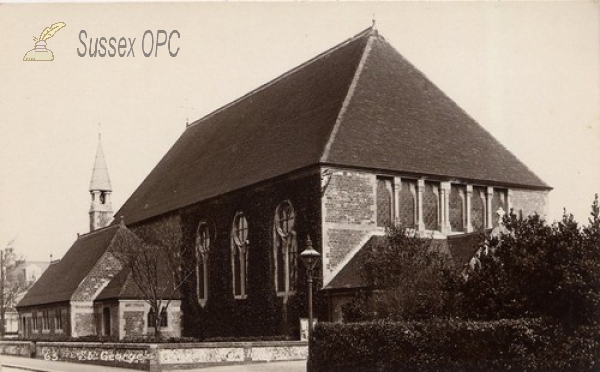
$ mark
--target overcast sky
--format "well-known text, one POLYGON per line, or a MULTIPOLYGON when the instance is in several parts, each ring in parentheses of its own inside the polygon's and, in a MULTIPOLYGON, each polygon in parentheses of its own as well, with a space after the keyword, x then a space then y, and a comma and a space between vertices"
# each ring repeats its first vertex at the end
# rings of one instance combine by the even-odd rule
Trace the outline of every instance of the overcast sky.
POLYGON ((86 4, 22 5, 0 5, 0 212, 0 249, 15 237, 15 249, 34 261, 61 257, 80 233, 88 232, 89 184, 100 122, 103 144, 114 191, 113 201, 116 212, 185 129, 186 117, 192 122, 370 26, 374 14, 381 35, 555 190, 550 193, 550 220, 559 219, 565 206, 580 221, 587 221, 594 193, 600 191, 600 9, 598 2, 536 3, 338 3, 329 3, 207 3, 90 5, 86 4), (135 38, 134 57, 96 58, 77 56, 84 48, 79 40, 80 30, 86 30, 88 38, 135 38), (180 48, 176 57, 170 57, 166 47, 160 49, 157 57, 143 57, 141 43, 145 30, 177 30, 182 37, 172 39, 172 50, 180 48), (34 47, 34 40, 46 26, 61 21, 67 25, 46 42, 56 58, 53 62, 22 62, 24 54, 34 47))

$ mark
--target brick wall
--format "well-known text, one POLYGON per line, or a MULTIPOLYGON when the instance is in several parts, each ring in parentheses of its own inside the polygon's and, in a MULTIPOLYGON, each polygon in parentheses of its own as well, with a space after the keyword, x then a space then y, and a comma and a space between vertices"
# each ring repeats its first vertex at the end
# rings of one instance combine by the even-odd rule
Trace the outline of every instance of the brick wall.
MULTIPOLYGON (((382 175, 372 171, 364 171, 336 168, 323 168, 322 172, 331 176, 322 180, 323 195, 322 202, 324 283, 328 282, 350 256, 351 252, 356 251, 372 234, 383 234, 385 229, 377 226, 377 182, 394 177, 382 175)), ((517 214, 521 212, 524 217, 536 212, 542 216, 546 215, 548 206, 548 191, 543 191, 520 189, 508 189, 504 187, 483 187, 473 186, 470 211, 466 211, 467 205, 467 183, 427 180, 421 186, 422 222, 408 223, 409 227, 415 225, 424 233, 431 234, 436 239, 444 239, 449 232, 469 232, 470 228, 477 230, 492 226, 497 218, 495 212, 501 205, 506 211, 507 199, 517 214), (470 212, 471 227, 467 227, 468 212, 470 212)), ((395 196, 397 205, 391 219, 395 217, 401 221, 416 219, 415 213, 419 200, 415 196, 415 191, 410 189, 411 185, 417 185, 415 180, 395 177, 395 196)))
POLYGON ((123 336, 143 336, 145 333, 145 322, 146 314, 143 310, 141 311, 127 311, 127 310, 123 312, 123 336))
POLYGON ((376 174, 339 169, 327 168, 331 173, 331 177, 325 181, 322 203, 323 233, 323 247, 324 281, 327 282, 331 275, 348 254, 355 249, 371 235, 375 232, 382 232, 384 229, 376 227, 376 205, 375 197, 377 181, 376 174))
POLYGON ((336 170, 332 170, 333 172, 323 198, 325 209, 324 219, 326 223, 365 226, 374 226, 376 217, 375 212, 375 197, 374 192, 376 184, 376 177, 373 175, 354 171, 336 170))
MULTIPOLYGON (((148 314, 150 310, 150 306, 147 302, 140 300, 124 300, 120 302, 120 316, 121 320, 120 335, 121 339, 127 337, 154 336, 154 327, 148 327, 148 314)), ((162 327, 161 332, 162 336, 169 337, 181 337, 181 300, 173 300, 167 309, 167 327, 162 327)))
POLYGON ((548 191, 543 191, 520 189, 510 189, 509 194, 510 206, 518 216, 521 215, 525 218, 536 213, 544 217, 547 216, 548 210, 548 191))

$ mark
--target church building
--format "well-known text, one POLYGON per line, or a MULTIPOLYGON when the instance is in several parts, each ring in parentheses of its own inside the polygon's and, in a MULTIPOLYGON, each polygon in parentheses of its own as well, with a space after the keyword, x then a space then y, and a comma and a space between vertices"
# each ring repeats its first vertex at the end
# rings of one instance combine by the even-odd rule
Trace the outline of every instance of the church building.
MULTIPOLYGON (((109 225, 113 220, 113 210, 111 200, 112 188, 101 142, 99 138, 89 191, 92 198, 89 213, 90 233, 80 235, 62 259, 52 262, 46 271, 17 305, 19 316, 19 335, 24 338, 37 339, 62 339, 66 337, 101 336, 119 339, 141 337, 153 334, 155 317, 151 314, 152 310, 133 281, 129 270, 122 265, 116 253, 118 243, 133 233, 123 225, 119 224, 109 225)), ((161 330, 165 336, 180 336, 180 298, 178 294, 171 305, 161 313, 161 330)))
MULTIPOLYGON (((536 213, 546 215, 550 187, 546 184, 402 56, 372 27, 358 34, 187 126, 177 141, 116 214, 128 224, 126 228, 114 220, 110 226, 82 236, 61 262, 65 261, 81 240, 103 239, 102 245, 119 235, 176 216, 183 235, 182 251, 195 252, 185 259, 195 263, 193 279, 181 289, 181 334, 200 338, 286 335, 296 338, 299 334, 299 320, 306 317, 306 275, 298 256, 310 240, 323 257, 318 268, 316 313, 319 320, 339 320, 339 306, 351 296, 358 267, 353 259, 370 241, 384 235, 386 227, 401 225, 441 241, 462 265, 464 258, 453 252, 456 239, 494 226, 498 208, 524 215, 536 213)), ((100 179, 92 200, 100 204, 89 221, 103 221, 103 209, 110 200, 110 189, 100 179)), ((90 274, 73 279, 80 285, 59 300, 72 303, 90 274)), ((93 295, 81 299, 98 321, 99 310, 94 307, 93 295)), ((96 294, 106 282, 95 281, 96 294)), ((34 306, 27 301, 19 307, 34 306)))

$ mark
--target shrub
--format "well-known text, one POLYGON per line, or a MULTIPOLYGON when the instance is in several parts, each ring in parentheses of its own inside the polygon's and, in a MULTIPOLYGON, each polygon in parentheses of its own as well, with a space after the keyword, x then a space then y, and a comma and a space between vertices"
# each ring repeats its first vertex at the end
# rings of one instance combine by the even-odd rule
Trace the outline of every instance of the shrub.
POLYGON ((565 334, 560 326, 555 323, 540 319, 505 320, 482 322, 437 319, 426 321, 394 322, 380 321, 361 323, 335 324, 322 323, 316 326, 310 352, 313 371, 381 371, 425 371, 465 372, 486 371, 594 371, 600 361, 599 352, 600 341, 598 328, 581 328, 573 335, 565 334))
POLYGON ((445 276, 452 272, 450 257, 439 244, 431 238, 419 237, 410 230, 399 227, 387 229, 384 241, 377 245, 365 247, 365 255, 361 273, 369 289, 361 292, 351 301, 343 306, 342 310, 345 321, 354 321, 380 319, 407 320, 427 319, 437 316, 448 315, 449 294, 445 289, 445 276))
POLYGON ((549 225, 538 216, 534 216, 521 220, 512 215, 505 218, 506 233, 501 235, 499 240, 492 240, 485 243, 493 250, 494 254, 481 257, 481 269, 473 271, 466 282, 456 285, 462 299, 461 307, 463 316, 471 318, 488 319, 551 316, 572 328, 582 324, 597 324, 600 320, 600 209, 597 194, 592 207, 590 224, 581 229, 573 216, 565 213, 561 221, 549 225))

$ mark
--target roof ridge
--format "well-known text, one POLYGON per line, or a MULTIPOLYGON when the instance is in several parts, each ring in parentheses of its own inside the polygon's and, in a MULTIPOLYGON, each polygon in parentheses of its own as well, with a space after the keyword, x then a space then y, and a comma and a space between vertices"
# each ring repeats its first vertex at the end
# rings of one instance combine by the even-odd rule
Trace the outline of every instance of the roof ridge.
POLYGON ((371 26, 348 39, 328 49, 314 57, 302 63, 254 89, 247 93, 215 110, 186 126, 186 130, 191 127, 195 126, 232 106, 280 81, 301 69, 317 61, 357 39, 367 36, 377 35, 377 30, 371 26))
POLYGON ((372 48, 373 40, 372 36, 378 37, 378 32, 375 30, 370 33, 368 41, 364 48, 363 53, 356 69, 350 85, 347 92, 333 127, 328 137, 328 139, 320 159, 320 162, 326 162, 332 145, 338 132, 343 118, 347 108, 351 101, 359 79, 364 67, 364 66, 372 48))
POLYGON ((105 231, 111 228, 120 226, 118 225, 120 224, 112 224, 112 223, 107 226, 85 233, 78 235, 78 239, 81 238, 90 236, 96 233, 104 232, 105 231))

